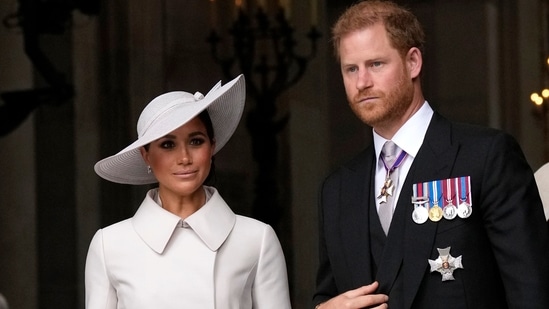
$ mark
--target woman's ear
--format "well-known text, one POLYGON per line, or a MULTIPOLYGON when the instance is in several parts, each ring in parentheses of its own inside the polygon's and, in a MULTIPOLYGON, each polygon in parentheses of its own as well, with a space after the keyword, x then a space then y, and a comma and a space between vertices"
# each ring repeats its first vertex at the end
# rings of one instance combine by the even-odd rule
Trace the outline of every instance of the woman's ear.
POLYGON ((139 148, 139 150, 144 161, 145 161, 146 165, 150 165, 149 162, 148 156, 148 152, 145 148, 145 146, 144 148, 143 146, 139 148))
POLYGON ((408 52, 406 56, 406 63, 408 67, 408 69, 410 73, 410 77, 413 79, 419 76, 422 68, 422 56, 421 52, 418 48, 414 47, 412 47, 408 52))

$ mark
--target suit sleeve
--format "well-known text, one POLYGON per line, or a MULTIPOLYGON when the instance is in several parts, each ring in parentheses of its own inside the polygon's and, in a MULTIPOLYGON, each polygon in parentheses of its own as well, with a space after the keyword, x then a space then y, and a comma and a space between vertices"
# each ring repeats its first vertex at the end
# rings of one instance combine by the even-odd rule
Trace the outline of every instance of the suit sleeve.
POLYGON ((495 137, 484 166, 480 205, 481 205, 485 229, 492 245, 492 249, 500 270, 510 308, 549 308, 549 264, 547 260, 549 256, 549 235, 539 194, 532 171, 527 162, 518 144, 511 136, 502 133, 495 137))
POLYGON ((257 267, 256 276, 253 285, 253 308, 262 309, 272 308, 273 309, 291 309, 286 264, 282 249, 279 241, 274 231, 271 226, 267 225, 264 230, 260 255, 257 267))
POLYGON ((327 185, 326 187, 326 181, 323 185, 319 199, 318 211, 319 225, 319 241, 318 245, 319 255, 319 264, 316 277, 316 290, 313 299, 313 307, 338 295, 338 291, 333 274, 327 251, 325 238, 324 221, 323 198, 327 185))
POLYGON ((106 267, 103 246, 103 235, 102 230, 98 230, 94 236, 90 244, 86 261, 85 270, 85 283, 86 305, 86 309, 116 309, 117 305, 116 291, 111 284, 108 276, 108 272, 106 267))

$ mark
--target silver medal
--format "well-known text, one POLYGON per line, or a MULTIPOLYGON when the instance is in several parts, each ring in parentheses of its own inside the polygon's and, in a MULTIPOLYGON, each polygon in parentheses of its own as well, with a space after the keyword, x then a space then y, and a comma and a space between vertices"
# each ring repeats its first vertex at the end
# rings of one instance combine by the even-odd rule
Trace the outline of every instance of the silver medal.
POLYGON ((450 204, 445 205, 443 208, 443 217, 448 220, 453 220, 458 214, 458 212, 457 207, 450 203, 450 204))
POLYGON ((461 218, 466 218, 470 217, 472 212, 472 208, 468 203, 464 202, 463 202, 459 204, 457 210, 457 215, 461 218))
POLYGON ((418 224, 422 224, 426 222, 428 220, 429 216, 428 210, 423 206, 416 206, 412 214, 412 218, 414 222, 418 224))

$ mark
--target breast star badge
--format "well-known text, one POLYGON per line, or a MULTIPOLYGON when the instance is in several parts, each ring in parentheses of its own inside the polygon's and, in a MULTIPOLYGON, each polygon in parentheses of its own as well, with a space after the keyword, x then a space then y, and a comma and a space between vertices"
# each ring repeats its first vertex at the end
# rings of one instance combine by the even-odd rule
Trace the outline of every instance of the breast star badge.
POLYGON ((455 258, 449 254, 451 246, 443 249, 437 248, 439 253, 439 257, 435 260, 428 259, 430 266, 430 272, 439 272, 442 276, 442 281, 455 280, 453 273, 456 269, 463 269, 462 261, 462 257, 461 255, 455 258))

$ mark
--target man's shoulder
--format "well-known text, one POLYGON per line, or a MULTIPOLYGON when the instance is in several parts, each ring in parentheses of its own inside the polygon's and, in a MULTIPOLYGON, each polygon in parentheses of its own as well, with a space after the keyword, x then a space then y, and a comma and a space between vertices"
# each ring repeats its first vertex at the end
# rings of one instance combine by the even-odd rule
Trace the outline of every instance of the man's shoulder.
POLYGON ((440 145, 458 145, 461 155, 480 157, 488 154, 493 155, 497 153, 522 151, 518 141, 512 134, 500 129, 478 124, 474 124, 457 121, 448 120, 441 117, 432 123, 426 136, 426 141, 433 147, 440 147, 440 145), (438 142, 439 138, 442 142, 438 142))
POLYGON ((440 115, 435 114, 434 122, 432 130, 438 130, 440 126, 445 124, 450 127, 450 132, 452 139, 459 141, 466 142, 472 142, 481 141, 487 139, 492 139, 498 136, 504 136, 513 139, 513 137, 508 133, 501 129, 491 127, 484 125, 479 124, 462 122, 463 121, 450 120, 440 115))

